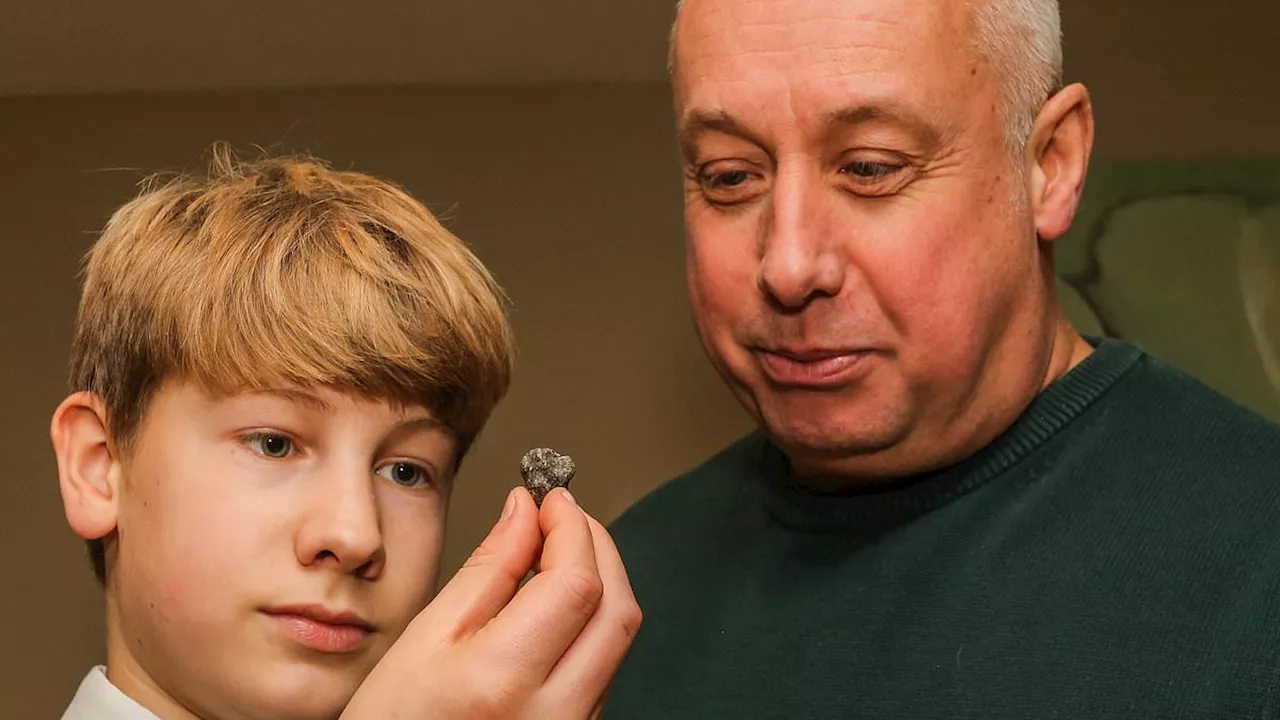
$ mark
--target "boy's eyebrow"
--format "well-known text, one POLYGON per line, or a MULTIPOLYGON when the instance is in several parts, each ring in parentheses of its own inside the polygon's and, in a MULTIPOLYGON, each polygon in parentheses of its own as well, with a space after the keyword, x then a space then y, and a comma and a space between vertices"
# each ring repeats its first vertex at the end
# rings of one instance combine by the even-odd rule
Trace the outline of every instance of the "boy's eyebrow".
POLYGON ((437 418, 429 415, 418 416, 407 418, 397 424, 397 429, 443 429, 448 430, 448 426, 437 418))
MULTIPOLYGON (((311 393, 301 390, 286 388, 273 388, 260 391, 263 395, 274 396, 291 403, 306 406, 322 413, 328 413, 332 411, 332 406, 321 398, 311 393)), ((396 424, 395 429, 399 431, 422 429, 452 431, 449 426, 441 420, 429 414, 408 416, 396 424)))
POLYGON ((285 388, 274 388, 261 391, 262 395, 275 396, 288 402, 308 407, 319 412, 326 413, 331 411, 331 406, 321 398, 311 393, 305 391, 285 388))
POLYGON ((389 432, 386 438, 388 443, 413 436, 416 432, 440 432, 452 436, 456 439, 456 433, 451 427, 442 421, 430 415, 417 415, 403 420, 396 424, 389 432))

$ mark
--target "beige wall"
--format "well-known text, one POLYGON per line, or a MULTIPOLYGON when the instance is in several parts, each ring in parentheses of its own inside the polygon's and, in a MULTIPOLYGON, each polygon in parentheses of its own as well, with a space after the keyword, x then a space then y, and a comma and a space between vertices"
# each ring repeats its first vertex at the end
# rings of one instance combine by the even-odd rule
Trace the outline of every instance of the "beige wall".
MULTIPOLYGON (((703 359, 688 322, 683 286, 678 180, 665 87, 654 85, 441 87, 329 91, 0 99, 0 449, 9 465, 0 489, 0 648, 0 714, 9 717, 55 717, 87 666, 101 657, 100 599, 79 542, 63 524, 46 430, 47 416, 61 396, 69 328, 75 307, 77 261, 112 207, 129 197, 139 169, 190 167, 213 139, 312 150, 338 164, 395 178, 449 218, 449 225, 474 247, 512 294, 522 352, 516 384, 468 462, 456 497, 445 565, 451 571, 480 537, 497 510, 504 489, 517 481, 516 462, 526 447, 547 443, 573 454, 582 469, 574 487, 582 503, 606 521, 659 481, 693 464, 749 426, 703 359)), ((1241 4, 1232 16, 1149 3, 1146 16, 1127 3, 1077 0, 1066 7, 1071 76, 1090 80, 1100 121, 1099 153, 1102 158, 1186 158, 1280 154, 1280 81, 1268 1, 1241 4)))
POLYGON ((1199 0, 1061 0, 1068 80, 1082 80, 1091 88, 1098 120, 1097 148, 1102 159, 1190 159, 1224 157, 1280 157, 1280 22, 1276 0, 1231 0, 1216 3, 1199 0))

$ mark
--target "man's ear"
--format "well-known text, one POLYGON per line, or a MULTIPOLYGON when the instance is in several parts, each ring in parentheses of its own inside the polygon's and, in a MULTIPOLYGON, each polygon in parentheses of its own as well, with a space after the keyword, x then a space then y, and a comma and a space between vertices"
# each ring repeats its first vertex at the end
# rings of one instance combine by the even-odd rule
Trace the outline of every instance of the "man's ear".
POLYGON ((1053 241, 1065 235, 1071 224, 1080 202, 1094 138, 1094 118, 1088 91, 1083 85, 1073 84, 1058 92, 1046 102, 1036 120, 1027 145, 1025 162, 1031 171, 1031 199, 1037 233, 1042 240, 1053 241))
POLYGON ((105 405, 99 396, 88 392, 77 392, 67 397, 54 412, 50 432, 57 460, 60 487, 67 522, 77 534, 88 540, 103 538, 116 529, 122 465, 110 440, 105 405))

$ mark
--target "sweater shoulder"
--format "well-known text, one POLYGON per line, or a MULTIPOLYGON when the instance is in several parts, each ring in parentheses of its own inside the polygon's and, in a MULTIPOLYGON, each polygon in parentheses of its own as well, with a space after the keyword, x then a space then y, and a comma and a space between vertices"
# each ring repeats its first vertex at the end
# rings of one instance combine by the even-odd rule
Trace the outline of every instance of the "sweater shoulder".
POLYGON ((1144 354, 1135 369, 1124 381, 1126 392, 1118 393, 1115 402, 1102 403, 1104 411, 1119 412, 1135 431, 1140 441, 1157 444, 1185 460, 1218 463, 1227 462, 1244 470, 1269 470, 1272 475, 1280 475, 1280 424, 1224 396, 1185 372, 1149 354, 1144 354))

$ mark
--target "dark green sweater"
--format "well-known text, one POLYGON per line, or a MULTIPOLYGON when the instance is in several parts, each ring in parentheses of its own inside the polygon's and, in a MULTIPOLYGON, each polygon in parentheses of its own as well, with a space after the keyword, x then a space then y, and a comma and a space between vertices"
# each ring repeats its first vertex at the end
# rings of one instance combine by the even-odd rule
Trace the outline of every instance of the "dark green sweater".
POLYGON ((785 458, 761 436, 751 436, 639 502, 612 526, 646 618, 614 686, 605 716, 608 720, 690 718, 1232 718, 1280 718, 1280 426, 1252 414, 1129 344, 1104 340, 1090 357, 1040 395, 1008 431, 985 450, 952 468, 873 493, 821 497, 803 492, 790 479, 785 458))

